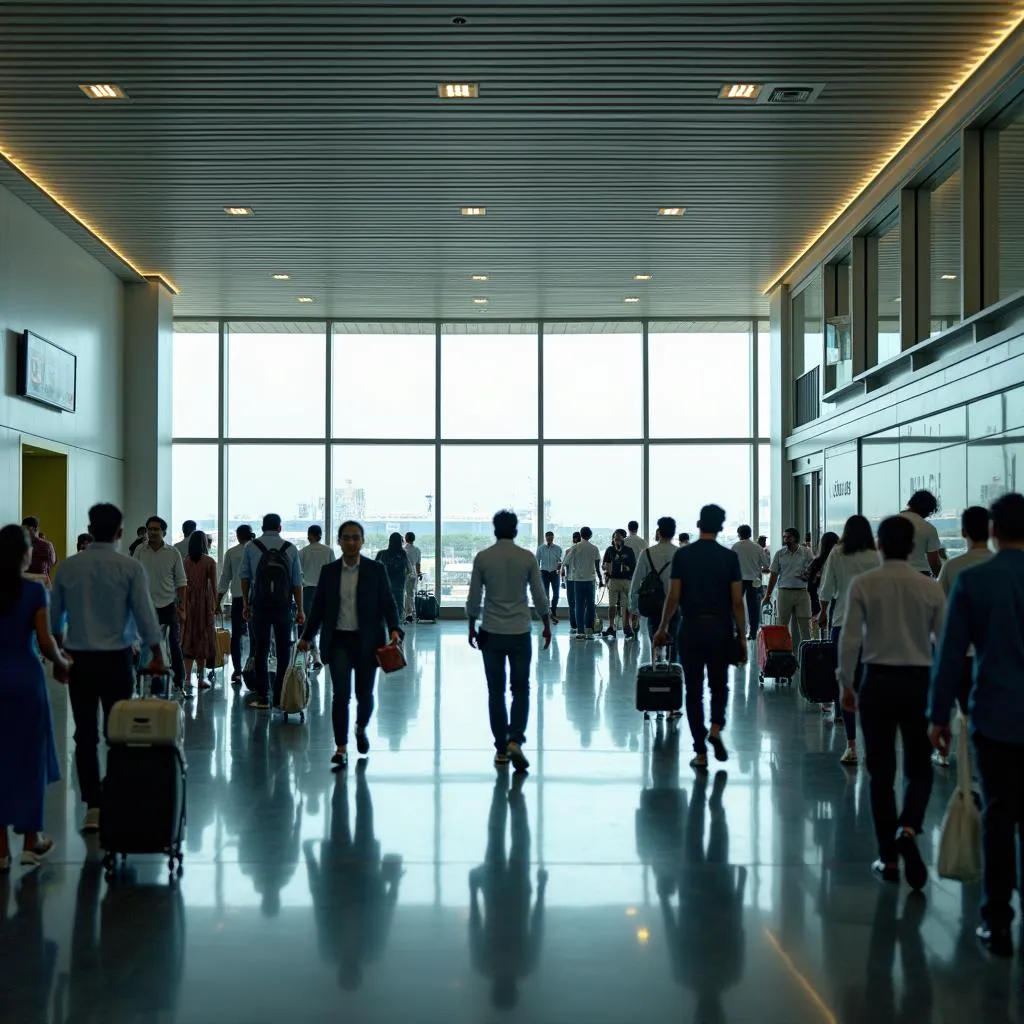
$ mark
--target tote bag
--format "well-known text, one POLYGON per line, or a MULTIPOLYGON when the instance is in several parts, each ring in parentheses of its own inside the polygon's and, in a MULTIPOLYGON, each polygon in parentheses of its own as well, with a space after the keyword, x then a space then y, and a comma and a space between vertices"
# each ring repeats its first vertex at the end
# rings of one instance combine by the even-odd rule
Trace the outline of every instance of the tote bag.
POLYGON ((937 867, 937 872, 940 877, 963 882, 977 882, 981 877, 982 869, 981 846, 981 817, 973 796, 968 735, 968 725, 966 716, 961 716, 960 738, 957 759, 958 785, 947 806, 941 829, 937 867))

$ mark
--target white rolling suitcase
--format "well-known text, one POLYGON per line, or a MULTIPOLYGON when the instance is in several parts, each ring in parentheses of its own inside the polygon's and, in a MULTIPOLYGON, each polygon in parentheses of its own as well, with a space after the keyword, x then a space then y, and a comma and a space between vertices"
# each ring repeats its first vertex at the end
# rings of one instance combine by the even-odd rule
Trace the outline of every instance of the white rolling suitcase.
POLYGON ((184 715, 182 707, 176 701, 154 698, 118 701, 111 710, 108 723, 108 743, 112 745, 147 746, 173 746, 184 747, 184 715))

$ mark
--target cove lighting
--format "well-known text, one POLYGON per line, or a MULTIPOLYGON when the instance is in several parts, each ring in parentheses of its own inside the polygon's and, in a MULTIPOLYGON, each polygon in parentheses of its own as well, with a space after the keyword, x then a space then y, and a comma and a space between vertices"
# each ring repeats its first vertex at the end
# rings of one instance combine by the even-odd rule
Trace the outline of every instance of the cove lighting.
POLYGON ((460 210, 462 216, 482 216, 486 215, 486 207, 462 207, 460 210))
POLYGON ((240 206, 227 206, 223 208, 225 213, 226 214, 232 216, 250 216, 254 214, 252 208, 240 206))
POLYGON ((104 83, 97 84, 83 84, 79 85, 80 90, 90 99, 95 100, 119 100, 128 98, 126 93, 118 86, 114 84, 104 83))
POLYGON ((746 83, 737 83, 735 84, 727 84, 722 86, 719 93, 719 99, 734 100, 756 100, 760 94, 762 86, 758 84, 746 83))
POLYGON ((444 99, 459 99, 478 98, 479 92, 479 88, 477 83, 440 83, 438 86, 438 97, 444 99))
POLYGON ((681 216, 686 213, 686 208, 680 207, 664 207, 658 209, 658 216, 681 216))

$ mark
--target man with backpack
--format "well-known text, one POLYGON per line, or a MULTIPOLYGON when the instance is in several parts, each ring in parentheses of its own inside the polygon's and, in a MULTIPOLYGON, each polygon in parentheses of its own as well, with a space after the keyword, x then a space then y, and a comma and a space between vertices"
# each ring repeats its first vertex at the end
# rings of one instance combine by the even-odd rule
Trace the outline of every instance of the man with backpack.
MULTIPOLYGON (((652 640, 661 620, 662 612, 669 588, 669 569, 677 549, 672 542, 676 532, 676 521, 670 515, 657 520, 657 542, 645 550, 638 560, 632 579, 629 596, 629 609, 634 616, 641 615, 647 619, 648 632, 652 640)), ((679 622, 678 611, 667 625, 669 635, 674 641, 679 622)), ((678 653, 674 652, 673 660, 678 660, 678 653)))
POLYGON ((274 513, 264 516, 262 535, 247 545, 240 570, 243 604, 243 616, 249 626, 255 664, 256 698, 248 705, 258 710, 266 710, 279 703, 281 685, 291 659, 291 614, 294 601, 296 608, 296 623, 301 626, 305 621, 302 598, 302 574, 296 547, 281 537, 282 519, 274 513), (276 652, 276 669, 272 692, 268 670, 270 639, 273 633, 276 652))

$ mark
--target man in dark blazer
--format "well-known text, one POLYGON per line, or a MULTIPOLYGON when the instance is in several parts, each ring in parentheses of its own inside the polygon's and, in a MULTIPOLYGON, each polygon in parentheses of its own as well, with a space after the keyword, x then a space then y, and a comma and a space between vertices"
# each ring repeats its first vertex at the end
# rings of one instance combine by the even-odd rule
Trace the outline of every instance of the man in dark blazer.
POLYGON ((300 651, 307 651, 318 630, 322 627, 321 650, 322 658, 329 668, 333 691, 332 716, 336 747, 331 763, 343 767, 348 763, 347 745, 352 678, 354 674, 357 705, 355 736, 359 755, 370 752, 366 729, 374 707, 373 692, 377 667, 376 650, 388 642, 397 643, 403 635, 384 565, 359 555, 365 538, 362 524, 349 520, 339 526, 338 541, 342 551, 342 559, 325 565, 321 571, 313 604, 298 646, 300 651))

